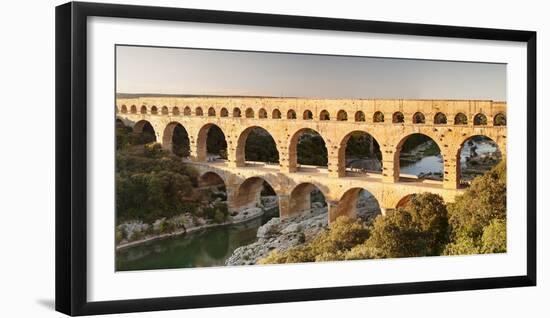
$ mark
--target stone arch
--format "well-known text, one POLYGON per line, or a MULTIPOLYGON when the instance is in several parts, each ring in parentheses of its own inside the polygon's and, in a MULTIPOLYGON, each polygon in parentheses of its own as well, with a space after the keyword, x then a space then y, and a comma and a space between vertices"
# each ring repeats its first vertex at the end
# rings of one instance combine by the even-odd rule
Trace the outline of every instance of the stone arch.
POLYGON ((167 106, 163 106, 161 109, 161 113, 164 115, 168 115, 169 113, 168 107, 167 106))
POLYGON ((473 123, 475 125, 487 125, 487 116, 482 113, 479 113, 474 116, 473 123))
POLYGON ((395 209, 403 208, 408 205, 411 200, 416 196, 416 193, 411 193, 413 194, 408 194, 402 197, 397 203, 395 207, 395 209))
POLYGON ((444 167, 444 163, 443 148, 433 136, 421 133, 411 133, 403 136, 397 145, 394 157, 394 171, 399 180, 401 173, 408 176, 403 178, 400 181, 406 181, 410 178, 425 179, 442 180, 445 172, 444 167), (420 152, 420 159, 416 160, 419 156, 404 156, 403 153, 412 153, 412 151, 420 152), (423 151, 417 148, 424 145, 423 151), (407 166, 402 166, 401 162, 407 163, 407 166))
POLYGON ((291 109, 287 111, 287 119, 294 119, 298 118, 296 116, 296 112, 292 109, 291 109))
MULTIPOLYGON (((324 152, 323 154, 313 154, 316 158, 320 155, 322 155, 326 153, 328 157, 328 150, 326 142, 322 135, 317 131, 312 129, 306 128, 301 128, 294 132, 290 140, 288 150, 288 160, 289 170, 292 172, 298 171, 298 146, 301 136, 305 133, 310 133, 319 136, 322 140, 324 144, 324 152)), ((327 157, 327 162, 323 164, 319 164, 319 166, 328 166, 328 159, 327 157)), ((309 164, 308 162, 304 164, 309 164)))
POLYGON ((176 116, 180 115, 180 111, 178 107, 173 107, 172 110, 172 114, 176 116))
POLYGON ((251 108, 247 108, 245 112, 245 117, 248 118, 254 118, 254 110, 251 108))
POLYGON ((281 113, 278 109, 274 109, 272 112, 272 119, 281 119, 281 113))
POLYGON ((225 107, 221 109, 220 114, 221 117, 228 117, 228 112, 227 107, 226 109, 225 107))
POLYGON ((267 117, 267 111, 263 108, 261 108, 258 113, 258 117, 261 119, 266 119, 267 117))
POLYGON ((211 117, 215 117, 216 115, 216 111, 213 107, 209 107, 208 112, 208 116, 211 117))
POLYGON ((191 108, 188 106, 187 105, 184 109, 184 116, 191 116, 191 108))
POLYGON ((195 110, 195 115, 198 116, 203 116, 203 111, 201 107, 197 107, 195 110))
POLYGON ((266 178, 258 176, 254 176, 246 179, 239 185, 235 194, 233 198, 232 204, 233 208, 244 208, 253 206, 260 202, 262 192, 267 185, 278 196, 278 191, 270 181, 266 178))
POLYGON ((413 116, 413 124, 425 124, 425 117, 423 113, 421 112, 416 112, 413 116))
POLYGON ((213 171, 207 171, 205 172, 199 176, 198 181, 198 186, 201 187, 211 187, 216 186, 220 187, 221 186, 226 187, 226 182, 223 177, 219 174, 213 171))
MULTIPOLYGON (((260 130, 263 134, 267 134, 267 136, 271 137, 272 142, 272 146, 274 146, 277 153, 276 157, 278 162, 279 153, 280 153, 274 138, 268 131, 268 130, 260 126, 251 126, 243 130, 239 136, 236 147, 236 166, 244 166, 246 161, 246 148, 247 142, 249 135, 255 131, 260 130)), ((270 147, 268 139, 262 147, 270 147)))
POLYGON ((435 114, 434 119, 434 124, 437 125, 447 124, 447 118, 445 114, 441 112, 439 112, 435 114))
POLYGON ((144 105, 142 105, 140 109, 140 113, 143 114, 147 114, 147 107, 144 105))
POLYGON ((380 203, 373 193, 364 188, 354 187, 346 190, 340 199, 334 211, 330 211, 329 222, 334 222, 339 216, 346 216, 353 219, 357 218, 359 216, 370 219, 381 212, 380 203), (363 203, 368 200, 374 202, 369 202, 371 206, 367 206, 363 203))
POLYGON ((380 111, 376 111, 373 115, 373 122, 376 123, 383 123, 384 121, 384 114, 380 111))
POLYGON ((208 156, 209 151, 213 152, 213 149, 208 149, 211 147, 220 148, 215 150, 219 150, 217 154, 218 158, 225 159, 227 158, 227 142, 226 135, 222 129, 218 126, 212 123, 207 123, 200 128, 198 133, 196 142, 197 152, 197 161, 205 161, 216 160, 212 157, 208 156), (214 131, 219 131, 224 139, 215 144, 209 142, 209 137, 211 137, 211 131, 214 127, 214 131))
POLYGON ((130 113, 135 114, 137 113, 137 109, 136 105, 132 105, 130 108, 130 113))
POLYGON ((347 112, 344 110, 339 110, 337 114, 337 121, 347 121, 348 119, 347 112))
MULTIPOLYGON (((378 172, 382 172, 383 166, 383 160, 379 142, 377 140, 373 135, 365 131, 361 130, 355 130, 345 135, 340 142, 340 145, 338 151, 338 176, 345 176, 346 172, 347 162, 347 155, 348 143, 353 136, 366 135, 367 139, 369 142, 369 154, 372 159, 377 159, 371 165, 375 166, 379 165, 379 169, 369 169, 374 170, 378 172)), ((366 172, 370 170, 368 169, 356 169, 355 173, 356 172, 366 172)))
POLYGON ((303 113, 303 120, 312 120, 313 118, 313 113, 309 110, 305 110, 303 113))
POLYGON ((330 120, 330 113, 326 110, 322 110, 320 113, 319 117, 321 121, 325 121, 330 120))
POLYGON ((140 139, 141 139, 140 143, 144 143, 155 142, 157 139, 155 130, 153 126, 149 121, 145 120, 141 120, 137 122, 136 122, 133 127, 133 132, 140 135, 140 139))
POLYGON ((241 117, 241 112, 240 108, 236 107, 233 110, 233 117, 241 117))
POLYGON ((154 115, 158 114, 158 108, 156 106, 152 106, 151 109, 151 114, 155 114, 154 115))
POLYGON ((455 125, 466 125, 468 124, 468 120, 467 116, 463 113, 459 113, 455 115, 454 122, 455 125))
POLYGON ((392 123, 404 123, 404 116, 402 112, 398 111, 396 112, 394 112, 392 116, 392 123))
POLYGON ((471 180, 476 176, 488 171, 502 160, 502 151, 499 144, 493 139, 485 135, 472 135, 467 137, 461 142, 456 155, 456 176, 458 185, 468 185, 471 180), (469 166, 473 167, 472 171, 466 177, 463 172, 469 166), (477 149, 479 145, 483 148, 481 150, 477 149), (465 147, 469 145, 469 149, 465 147))
POLYGON ((183 157, 188 157, 190 149, 190 141, 187 129, 179 122, 170 122, 165 128, 162 137, 162 148, 178 156, 183 157))
POLYGON ((127 107, 126 105, 122 105, 121 108, 121 113, 127 113, 128 112, 127 107))
POLYGON ((365 122, 366 120, 365 113, 362 111, 357 111, 355 114, 355 122, 365 122))
POLYGON ((306 212, 312 208, 312 195, 316 189, 323 198, 324 204, 326 204, 326 200, 327 196, 323 191, 321 187, 313 183, 305 182, 297 185, 291 190, 289 198, 289 206, 288 215, 297 215, 306 212))
POLYGON ((494 116, 493 121, 493 125, 496 126, 506 126, 506 115, 503 113, 498 113, 494 116))

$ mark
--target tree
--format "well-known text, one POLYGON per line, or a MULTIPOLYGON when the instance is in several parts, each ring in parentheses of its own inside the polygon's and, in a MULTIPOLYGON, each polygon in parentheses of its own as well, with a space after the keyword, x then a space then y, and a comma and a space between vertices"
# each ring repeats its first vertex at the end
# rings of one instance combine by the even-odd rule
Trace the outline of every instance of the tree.
POLYGON ((427 244, 429 255, 438 255, 444 248, 448 240, 448 222, 447 209, 442 197, 438 195, 430 193, 422 193, 424 194, 414 195, 410 201, 405 205, 404 209, 412 215, 414 221, 418 224, 420 231, 424 234, 427 244))
POLYGON ((255 161, 278 163, 279 161, 279 156, 275 142, 269 133, 263 129, 259 128, 254 128, 250 133, 247 138, 245 148, 245 156, 246 160, 255 161))
POLYGON ((439 255, 444 248, 448 241, 447 232, 448 232, 447 211, 443 199, 438 195, 427 193, 423 193, 412 196, 408 203, 403 207, 397 210, 387 212, 386 216, 378 216, 375 221, 371 235, 366 244, 379 255, 389 258, 434 255, 439 255))
POLYGON ((484 228, 484 230, 481 241, 481 253, 502 253, 506 252, 506 224, 505 220, 499 219, 493 219, 489 225, 484 228))
POLYGON ((297 147, 297 159, 299 164, 309 165, 326 166, 328 161, 328 156, 327 149, 325 143, 323 139, 320 135, 313 131, 306 131, 300 136, 297 147))
POLYGON ((470 186, 465 193, 457 197, 454 203, 448 204, 449 221, 451 228, 451 242, 447 247, 444 253, 449 255, 464 254, 463 251, 470 251, 473 253, 490 253, 490 251, 505 251, 506 241, 505 225, 506 223, 506 163, 502 161, 482 176, 475 178, 470 186), (486 228, 491 225, 491 227, 485 235, 486 228), (483 236, 485 236, 486 243, 484 247, 483 236))
POLYGON ((175 156, 164 151, 159 144, 152 144, 140 145, 140 140, 133 138, 134 134, 128 129, 117 129, 117 149, 115 161, 116 181, 116 216, 118 224, 130 220, 140 220, 146 222, 152 222, 159 218, 174 216, 183 212, 195 212, 198 206, 197 202, 189 202, 186 198, 195 192, 193 188, 197 185, 197 172, 191 167, 185 164, 175 156), (119 140, 124 142, 118 144, 119 140))

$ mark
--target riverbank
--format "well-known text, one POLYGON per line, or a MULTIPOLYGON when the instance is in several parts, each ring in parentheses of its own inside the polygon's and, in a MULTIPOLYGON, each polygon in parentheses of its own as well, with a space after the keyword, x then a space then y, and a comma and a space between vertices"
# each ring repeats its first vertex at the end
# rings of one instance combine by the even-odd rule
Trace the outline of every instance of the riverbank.
MULTIPOLYGON (((182 229, 167 233, 153 234, 148 234, 143 238, 128 241, 123 239, 115 248, 118 250, 143 244, 151 241, 163 239, 176 236, 188 234, 212 228, 238 224, 247 222, 261 217, 268 211, 277 207, 277 202, 273 198, 267 197, 266 199, 262 198, 262 205, 255 207, 250 207, 235 211, 231 214, 230 219, 224 222, 214 223, 213 220, 207 220, 194 217, 187 213, 183 214, 175 218, 180 220, 183 227, 182 229)), ((121 227, 139 228, 139 233, 144 232, 151 228, 159 228, 161 223, 165 221, 163 218, 150 225, 137 222, 118 225, 121 227)))

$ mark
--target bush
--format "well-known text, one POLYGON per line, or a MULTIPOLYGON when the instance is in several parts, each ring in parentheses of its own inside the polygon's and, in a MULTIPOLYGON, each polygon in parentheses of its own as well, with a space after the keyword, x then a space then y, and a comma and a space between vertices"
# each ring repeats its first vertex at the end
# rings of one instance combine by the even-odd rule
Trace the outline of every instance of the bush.
POLYGON ((484 175, 474 179, 470 187, 464 194, 457 197, 454 203, 448 204, 449 220, 451 227, 450 238, 451 242, 446 248, 444 253, 448 255, 502 252, 506 252, 506 163, 502 161, 484 175))
POLYGON ((432 255, 438 255, 441 253, 448 241, 448 231, 447 212, 445 204, 443 200, 440 196, 429 193, 414 195, 411 199, 404 207, 394 211, 389 211, 386 216, 379 215, 375 220, 371 236, 367 243, 371 250, 376 252, 377 255, 388 258, 421 256, 432 255))
POLYGON ((179 158, 164 151, 158 143, 150 143, 143 145, 139 145, 140 140, 137 140, 129 128, 117 128, 116 177, 116 216, 118 225, 128 220, 141 220, 147 223, 151 223, 163 217, 169 218, 179 214, 183 211, 196 213, 198 202, 189 202, 186 198, 194 194, 194 188, 197 184, 197 172, 191 167, 183 163, 179 158))
POLYGON ((226 216, 222 211, 218 210, 216 210, 214 216, 213 221, 216 223, 223 223, 225 221, 226 217, 226 216))
POLYGON ((341 216, 333 223, 329 229, 321 233, 310 242, 309 244, 293 248, 283 252, 274 250, 265 258, 258 262, 262 264, 281 263, 290 263, 339 260, 345 259, 345 252, 355 246, 364 242, 368 238, 369 230, 363 221, 353 220, 345 216, 341 216))
POLYGON ((493 219, 489 225, 484 228, 484 230, 481 241, 481 253, 501 253, 506 252, 506 224, 505 220, 499 219, 493 219))

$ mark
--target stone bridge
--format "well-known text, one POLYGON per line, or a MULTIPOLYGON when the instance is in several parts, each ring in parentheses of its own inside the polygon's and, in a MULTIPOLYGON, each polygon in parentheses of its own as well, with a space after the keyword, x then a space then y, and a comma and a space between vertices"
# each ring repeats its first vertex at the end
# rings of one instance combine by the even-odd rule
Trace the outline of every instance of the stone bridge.
POLYGON ((475 136, 486 136, 497 144, 502 155, 506 156, 506 103, 481 100, 321 99, 259 97, 141 97, 137 98, 116 98, 116 117, 139 133, 148 122, 153 127, 157 140, 165 150, 172 150, 174 128, 179 125, 184 127, 189 137, 190 153, 189 159, 201 173, 201 180, 205 183, 223 180, 227 188, 229 206, 235 208, 257 202, 264 180, 269 183, 279 196, 281 217, 298 213, 309 205, 309 192, 316 186, 324 195, 328 203, 330 220, 341 214, 353 214, 356 201, 361 188, 375 195, 383 211, 395 208, 411 194, 425 192, 438 193, 449 203, 460 191, 460 152, 466 141, 475 136), (443 181, 409 179, 400 174, 399 156, 403 142, 413 134, 424 134, 436 142, 443 158, 443 181), (350 135, 355 132, 366 132, 378 142, 382 156, 382 172, 363 174, 346 171, 345 149, 350 135), (245 146, 248 135, 255 128, 263 128, 273 136, 279 155, 279 165, 245 162, 245 146), (316 131, 324 140, 328 154, 328 167, 301 166, 297 162, 297 144, 302 133, 309 129, 316 131), (214 162, 207 160, 206 143, 208 130, 215 125, 223 131, 227 144, 227 160, 214 162))

